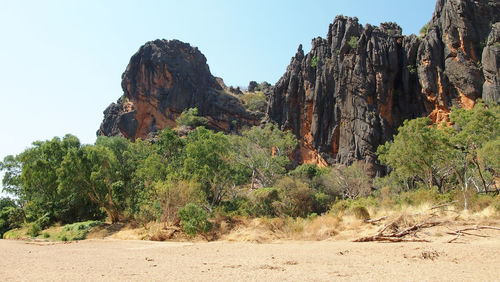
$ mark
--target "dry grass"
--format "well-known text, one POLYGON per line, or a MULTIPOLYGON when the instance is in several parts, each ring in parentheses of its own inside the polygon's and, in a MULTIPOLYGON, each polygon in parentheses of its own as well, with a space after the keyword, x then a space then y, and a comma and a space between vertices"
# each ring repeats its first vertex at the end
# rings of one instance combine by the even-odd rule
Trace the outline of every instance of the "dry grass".
MULTIPOLYGON (((446 233, 458 229, 462 226, 479 225, 500 226, 500 213, 493 207, 489 206, 479 211, 463 211, 452 205, 435 208, 435 204, 424 202, 416 206, 410 205, 388 206, 367 206, 361 213, 355 209, 350 209, 307 218, 248 218, 240 216, 233 217, 218 215, 214 220, 214 231, 205 236, 190 238, 177 226, 171 226, 161 223, 150 223, 143 227, 126 224, 119 226, 108 225, 95 228, 88 234, 87 238, 102 238, 146 240, 162 241, 166 240, 177 241, 205 241, 220 240, 262 243, 283 240, 307 240, 311 241, 334 240, 352 240, 360 237, 373 235, 383 226, 391 222, 395 222, 393 229, 401 230, 422 222, 431 221, 438 221, 443 223, 438 226, 426 229, 417 235, 423 238, 433 241, 441 241, 446 242, 450 236, 446 233), (382 218, 381 220, 371 223, 365 221, 368 217, 372 219, 382 218)), ((498 236, 498 232, 492 231, 491 236, 498 236)))

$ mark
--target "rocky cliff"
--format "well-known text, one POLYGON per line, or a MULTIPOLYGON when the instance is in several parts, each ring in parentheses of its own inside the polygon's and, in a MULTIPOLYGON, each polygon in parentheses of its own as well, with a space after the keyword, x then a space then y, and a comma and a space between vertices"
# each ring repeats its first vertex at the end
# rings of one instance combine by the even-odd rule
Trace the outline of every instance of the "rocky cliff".
MULTIPOLYGON (((378 26, 361 26, 356 18, 337 16, 329 28, 326 38, 313 38, 311 51, 305 55, 301 45, 282 78, 265 93, 268 99, 267 120, 278 123, 284 129, 292 130, 300 140, 300 145, 293 158, 299 163, 314 163, 322 165, 337 163, 349 164, 355 160, 363 160, 378 169, 375 152, 377 147, 391 138, 405 119, 428 116, 436 123, 449 123, 448 115, 452 106, 472 108, 478 98, 500 102, 500 3, 496 0, 438 0, 434 14, 420 36, 404 36, 400 27, 395 23, 383 23, 378 26)), ((205 58, 198 49, 179 41, 156 40, 145 44, 132 58, 122 77, 123 96, 104 111, 105 117, 97 135, 120 135, 131 139, 144 138, 150 133, 167 126, 174 127, 176 118, 187 108, 197 107, 200 114, 208 119, 210 128, 220 131, 233 132, 243 127, 259 124, 263 115, 246 110, 237 96, 242 94, 240 90, 227 88, 221 79, 212 76, 205 58)), ((251 89, 259 85, 253 81, 251 89)))
POLYGON ((268 119, 276 122, 284 129, 291 129, 301 141, 295 157, 300 162, 323 164, 342 163, 347 164, 360 159, 376 166, 375 150, 379 145, 390 139, 404 120, 426 115, 438 123, 447 122, 451 106, 471 108, 477 98, 498 101, 500 95, 499 78, 499 60, 500 2, 488 0, 438 0, 434 14, 421 36, 403 36, 401 28, 396 23, 384 23, 377 27, 369 25, 361 26, 356 18, 337 16, 329 28, 327 37, 313 39, 311 51, 306 55, 300 46, 283 76, 275 86, 268 105, 268 119))
POLYGON ((175 119, 186 109, 196 107, 200 115, 208 118, 208 127, 215 130, 228 132, 235 131, 244 126, 252 126, 260 123, 262 114, 247 111, 242 105, 239 99, 225 92, 221 83, 211 74, 204 55, 196 48, 177 40, 156 40, 144 44, 132 57, 122 77, 123 96, 116 103, 112 103, 104 112, 104 119, 96 135, 117 136, 123 136, 133 140, 137 138, 146 138, 149 133, 167 127, 175 127, 175 119))

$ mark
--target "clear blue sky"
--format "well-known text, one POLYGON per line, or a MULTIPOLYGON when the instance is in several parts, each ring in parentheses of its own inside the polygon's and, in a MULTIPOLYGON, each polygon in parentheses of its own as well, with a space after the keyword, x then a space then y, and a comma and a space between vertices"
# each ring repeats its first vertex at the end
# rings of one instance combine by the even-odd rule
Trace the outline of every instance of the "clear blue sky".
POLYGON ((246 86, 250 80, 276 82, 284 72, 298 45, 303 44, 306 51, 310 49, 311 39, 318 36, 325 37, 329 26, 337 14, 358 17, 362 24, 369 23, 375 25, 387 21, 395 21, 402 27, 404 34, 418 33, 419 29, 430 19, 434 10, 435 0, 412 1, 408 0, 350 0, 298 1, 294 0, 174 1, 105 1, 101 0, 69 1, 5 1, 1 4, 0 17, 0 133, 0 159, 7 155, 20 153, 35 140, 44 140, 70 133, 76 135, 84 143, 93 143, 105 108, 121 96, 121 76, 131 56, 147 41, 159 38, 181 40, 198 47, 206 57, 212 73, 223 78, 227 85, 246 86))

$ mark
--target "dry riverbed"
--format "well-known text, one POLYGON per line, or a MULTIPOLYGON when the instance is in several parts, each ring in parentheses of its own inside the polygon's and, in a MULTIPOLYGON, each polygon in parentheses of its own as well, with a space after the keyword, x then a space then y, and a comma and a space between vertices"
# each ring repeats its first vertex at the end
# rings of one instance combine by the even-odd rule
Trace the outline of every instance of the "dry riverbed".
POLYGON ((160 242, 110 239, 69 242, 36 242, 9 240, 0 240, 0 276, 2 281, 111 281, 115 280, 128 281, 160 280, 179 281, 242 281, 255 280, 294 281, 355 280, 359 281, 374 280, 382 281, 399 280, 423 281, 427 280, 438 281, 491 281, 500 279, 500 240, 498 236, 472 238, 456 243, 447 243, 445 238, 428 243, 388 243, 376 242, 358 243, 347 241, 281 241, 260 244, 256 243, 219 241, 215 242, 160 242))

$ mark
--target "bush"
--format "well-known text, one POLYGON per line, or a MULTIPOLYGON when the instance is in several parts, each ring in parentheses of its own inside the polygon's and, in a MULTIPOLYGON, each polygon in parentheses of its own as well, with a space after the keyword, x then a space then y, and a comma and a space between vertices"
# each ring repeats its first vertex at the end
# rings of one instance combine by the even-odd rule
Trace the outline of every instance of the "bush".
POLYGON ((220 206, 218 211, 219 213, 223 213, 228 216, 232 217, 238 215, 243 216, 247 216, 249 212, 249 207, 251 203, 248 199, 240 196, 238 196, 230 200, 224 201, 223 201, 220 206))
POLYGON ((317 192, 319 193, 314 194, 314 209, 313 207, 314 213, 312 214, 321 214, 327 212, 330 208, 332 201, 332 200, 329 195, 326 194, 322 192, 317 192))
POLYGON ((413 206, 419 206, 425 204, 429 204, 433 205, 442 202, 449 202, 453 201, 453 197, 452 193, 444 194, 439 193, 437 187, 433 187, 432 189, 426 188, 417 188, 419 189, 403 192, 401 193, 400 198, 402 203, 413 206))
POLYGON ((27 234, 32 237, 37 237, 42 229, 40 225, 39 224, 35 222, 36 223, 33 223, 29 226, 27 234))
POLYGON ((282 211, 287 215, 293 217, 305 217, 313 211, 314 199, 313 195, 314 195, 313 191, 309 187, 308 185, 299 179, 290 177, 284 177, 277 182, 276 186, 279 190, 280 194, 280 198, 282 202, 284 210, 282 211))
POLYGON ((184 230, 188 235, 193 236, 199 233, 207 233, 213 228, 213 224, 207 220, 209 216, 207 212, 197 205, 193 203, 189 203, 184 207, 178 210, 179 216, 181 220, 182 226, 184 230))
POLYGON ((207 119, 203 117, 199 117, 198 114, 198 109, 196 108, 190 108, 183 111, 180 116, 176 119, 176 123, 178 127, 183 126, 187 126, 195 128, 195 127, 202 126, 206 126, 208 123, 207 119))
POLYGON ((360 162, 356 162, 347 167, 342 165, 332 167, 328 173, 320 176, 320 183, 323 188, 323 192, 329 195, 333 199, 337 197, 344 199, 355 199, 355 198, 368 196, 371 192, 371 180, 369 173, 368 165, 360 162))
POLYGON ((265 112, 267 107, 267 103, 265 94, 261 91, 256 91, 256 92, 248 94, 243 95, 241 98, 245 104, 246 108, 251 111, 258 112, 265 112))
POLYGON ((363 198, 342 200, 335 202, 330 210, 331 213, 336 214, 350 213, 354 214, 357 218, 361 218, 365 217, 368 212, 368 219, 369 217, 368 208, 373 207, 371 208, 376 208, 380 206, 379 200, 373 197, 365 197, 363 198), (366 213, 362 210, 366 208, 366 213))
POLYGON ((84 222, 79 222, 65 225, 59 233, 54 234, 54 238, 62 241, 66 241, 81 240, 85 239, 87 234, 93 227, 98 226, 104 224, 100 221, 86 221, 84 222))
POLYGON ((420 37, 423 37, 427 32, 429 27, 429 23, 426 24, 421 28, 419 33, 420 37))
MULTIPOLYGON (((22 209, 12 204, 12 206, 8 205, 10 206, 5 205, 2 209, 0 206, 0 238, 2 238, 2 235, 9 230, 20 227, 23 222, 24 218, 24 214, 22 209)), ((1 202, 0 205, 2 204, 1 202)))
POLYGON ((313 56, 311 60, 311 67, 316 68, 318 64, 318 58, 315 56, 313 56))
POLYGON ((199 204, 205 201, 206 197, 205 193, 202 190, 200 184, 194 181, 182 180, 167 180, 163 181, 158 181, 152 184, 152 187, 144 191, 138 204, 138 210, 135 212, 134 217, 139 223, 144 225, 152 221, 166 222, 171 223, 178 220, 178 210, 182 207, 191 202, 199 204))
POLYGON ((351 36, 348 42, 348 44, 350 47, 350 48, 354 50, 358 48, 358 43, 359 37, 355 36, 351 36))
POLYGON ((303 164, 299 166, 294 170, 290 172, 290 175, 295 176, 306 178, 307 178, 311 180, 315 177, 322 175, 328 172, 328 170, 323 168, 321 168, 314 164, 303 164))
POLYGON ((279 192, 277 188, 260 188, 253 192, 250 196, 250 205, 249 212, 253 215, 260 217, 265 216, 275 217, 281 215, 281 210, 280 206, 281 200, 279 196, 279 192))

